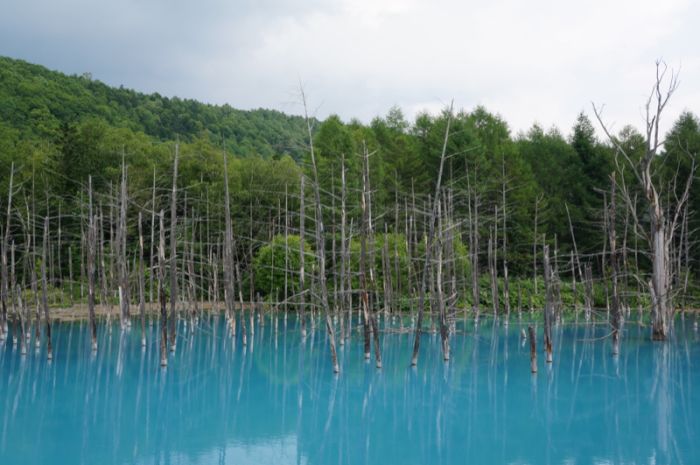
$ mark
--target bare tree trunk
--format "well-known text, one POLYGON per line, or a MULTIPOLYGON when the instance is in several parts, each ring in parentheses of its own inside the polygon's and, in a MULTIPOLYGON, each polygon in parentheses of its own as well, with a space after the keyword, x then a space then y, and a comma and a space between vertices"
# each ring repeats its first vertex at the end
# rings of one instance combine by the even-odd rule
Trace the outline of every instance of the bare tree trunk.
POLYGON ((417 365, 420 346, 420 340, 422 329, 422 323, 424 310, 428 271, 430 266, 435 230, 436 215, 440 197, 442 178, 447 149, 447 145, 452 117, 452 106, 451 104, 448 114, 445 133, 440 161, 434 201, 429 220, 428 234, 426 248, 426 253, 421 281, 418 309, 418 315, 416 323, 414 343, 411 363, 412 367, 417 365))
POLYGON ((49 362, 53 357, 51 331, 51 324, 48 301, 47 289, 48 285, 47 280, 47 265, 49 229, 49 217, 47 216, 44 221, 43 245, 42 250, 41 276, 42 286, 42 306, 44 311, 47 342, 47 355, 49 362))
POLYGON ((130 298, 129 285, 129 279, 127 266, 126 245, 127 185, 127 173, 124 158, 122 156, 122 175, 120 191, 119 210, 119 221, 117 229, 117 246, 118 254, 117 258, 118 266, 119 283, 120 313, 122 328, 130 327, 130 315, 129 302, 130 298))
POLYGON ((341 300, 340 311, 340 323, 341 321, 339 342, 342 346, 346 337, 343 323, 346 318, 349 326, 351 323, 351 305, 347 305, 346 286, 346 274, 348 266, 346 253, 347 241, 346 231, 347 225, 346 200, 346 183, 344 153, 341 158, 341 237, 340 252, 341 256, 340 269, 340 296, 341 300))
MULTIPOLYGON (((326 314, 326 325, 329 338, 331 360, 334 373, 338 373, 340 371, 337 358, 335 342, 335 334, 329 310, 325 271, 326 271, 324 237, 324 228, 320 196, 320 189, 311 128, 311 124, 306 111, 306 101, 304 93, 302 88, 301 92, 304 105, 310 152, 314 177, 314 187, 316 214, 316 241, 319 270, 319 282, 321 294, 321 305, 322 309, 326 314)), ((381 363, 380 357, 378 358, 378 367, 381 363)))
POLYGON ((503 289, 504 309, 506 316, 506 323, 507 325, 510 313, 509 279, 508 274, 507 243, 507 219, 506 188, 505 165, 504 159, 502 159, 502 200, 503 222, 503 244, 502 242, 503 252, 502 262, 503 270, 503 282, 504 286, 503 289))
POLYGON ((592 316, 593 306, 593 287, 592 268, 589 262, 585 266, 585 277, 584 292, 585 308, 585 320, 590 321, 592 316))
POLYGON ((155 234, 156 212, 156 176, 155 165, 153 171, 152 191, 151 210, 151 224, 150 245, 149 262, 150 266, 149 281, 149 303, 154 303, 154 281, 153 277, 156 271, 154 267, 156 262, 155 249, 155 234))
POLYGON ((299 238, 299 258, 300 262, 299 275, 299 306, 298 313, 300 321, 301 333, 302 339, 306 338, 307 332, 306 326, 305 277, 305 237, 305 178, 302 174, 300 182, 300 199, 299 238))
POLYGON ((176 142, 174 161, 170 216, 170 351, 174 352, 176 348, 177 328, 177 300, 178 296, 177 281, 177 207, 177 184, 178 170, 179 144, 176 142))
POLYGON ((538 369, 537 368, 537 356, 536 341, 536 337, 534 329, 532 326, 528 326, 529 339, 530 345, 530 359, 531 373, 537 373, 538 369))
POLYGON ((370 309, 367 274, 367 241, 369 234, 370 224, 368 202, 369 189, 365 161, 366 148, 363 152, 363 163, 361 205, 362 216, 360 249, 360 276, 361 300, 363 316, 364 357, 367 361, 370 357, 371 343, 371 332, 370 309))
POLYGON ((91 175, 88 180, 88 219, 87 244, 87 260, 88 294, 88 305, 89 323, 91 334, 91 347, 93 352, 96 352, 98 348, 97 335, 95 316, 95 281, 96 255, 97 215, 93 215, 93 203, 92 180, 91 175))
MULTIPOLYGON (((223 261, 224 283, 224 296, 226 311, 226 316, 233 339, 236 337, 235 292, 234 283, 234 264, 233 241, 232 223, 231 216, 228 171, 227 155, 224 149, 223 153, 224 167, 224 186, 225 190, 224 194, 225 216, 225 231, 223 261)), ((246 341, 244 336, 244 346, 246 341)))
POLYGON ((618 284, 619 267, 616 240, 616 180, 614 172, 611 176, 611 201, 609 215, 609 228, 610 258, 612 274, 612 325, 613 329, 612 336, 612 352, 615 356, 619 354, 619 342, 621 326, 621 317, 620 302, 618 284))
POLYGON ((443 278, 443 256, 445 248, 444 243, 444 225, 442 219, 442 209, 440 204, 438 204, 438 228, 436 249, 437 255, 437 262, 435 266, 436 270, 436 280, 435 284, 437 305, 439 313, 441 345, 444 361, 449 361, 450 357, 449 335, 447 325, 447 318, 445 306, 443 278))
POLYGON ((473 212, 471 209, 471 203, 469 203, 470 207, 469 215, 471 219, 470 224, 470 240, 471 270, 472 310, 475 321, 478 321, 480 310, 479 275, 479 235, 478 212, 478 195, 474 191, 473 198, 473 212))
MULTIPOLYGON (((656 64, 656 78, 650 95, 646 103, 646 120, 645 155, 640 159, 635 161, 610 133, 607 127, 602 121, 601 110, 594 105, 594 112, 604 132, 619 154, 624 158, 627 167, 634 175, 639 187, 643 191, 651 234, 645 234, 636 210, 636 199, 632 196, 624 183, 625 178, 621 176, 623 198, 638 227, 636 232, 642 234, 648 242, 651 254, 652 270, 649 288, 652 299, 651 315, 652 319, 652 340, 667 340, 674 311, 673 305, 670 301, 672 286, 671 275, 670 248, 680 216, 688 199, 695 168, 695 156, 686 150, 692 162, 690 173, 687 180, 684 192, 678 197, 674 192, 675 205, 671 204, 670 197, 664 202, 664 192, 660 191, 661 186, 655 177, 652 165, 663 142, 659 137, 661 116, 668 102, 678 86, 678 75, 672 72, 666 90, 661 87, 666 85, 667 67, 659 61, 656 64)), ((616 157, 617 170, 623 171, 616 157)))
POLYGON ((165 238, 164 213, 161 208, 159 216, 159 237, 158 260, 158 274, 159 296, 161 315, 161 332, 160 355, 160 363, 161 367, 167 367, 168 339, 167 329, 168 325, 167 308, 167 299, 165 289, 165 276, 166 272, 165 267, 165 238))
POLYGON ((539 204, 543 198, 543 194, 537 196, 535 201, 534 224, 533 254, 533 272, 534 290, 534 294, 537 295, 538 291, 538 284, 537 261, 537 252, 538 236, 537 232, 538 224, 538 220, 539 204))
POLYGON ((552 272, 550 264, 549 250, 549 246, 545 244, 543 252, 544 279, 546 296, 544 312, 544 341, 546 356, 546 363, 552 363, 552 335, 551 331, 554 315, 554 308, 552 286, 552 272))
POLYGON ((142 348, 146 346, 145 314, 145 293, 144 270, 144 240, 142 228, 142 215, 139 211, 138 218, 139 250, 138 282, 139 292, 139 305, 141 325, 141 340, 142 348))
POLYGON ((1 269, 0 300, 2 308, 2 312, 0 316, 0 341, 4 340, 8 331, 7 312, 7 302, 9 289, 8 268, 8 261, 7 252, 9 245, 9 240, 11 225, 11 214, 13 190, 14 166, 14 162, 11 165, 8 195, 8 200, 6 222, 5 228, 2 240, 1 263, 1 269))
POLYGON ((488 254, 489 268, 491 283, 492 309, 494 318, 498 317, 499 303, 499 297, 497 275, 497 265, 496 252, 497 248, 495 244, 497 235, 496 228, 495 228, 490 231, 488 246, 488 254))

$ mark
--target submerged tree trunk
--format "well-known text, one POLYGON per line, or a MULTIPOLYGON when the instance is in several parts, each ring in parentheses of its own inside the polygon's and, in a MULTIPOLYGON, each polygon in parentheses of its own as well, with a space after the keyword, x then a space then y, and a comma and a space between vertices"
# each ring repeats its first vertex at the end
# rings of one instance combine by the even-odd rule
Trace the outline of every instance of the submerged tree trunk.
POLYGON ((532 326, 528 326, 529 339, 530 347, 530 361, 531 373, 537 373, 538 370, 537 365, 537 359, 536 338, 534 329, 532 326))

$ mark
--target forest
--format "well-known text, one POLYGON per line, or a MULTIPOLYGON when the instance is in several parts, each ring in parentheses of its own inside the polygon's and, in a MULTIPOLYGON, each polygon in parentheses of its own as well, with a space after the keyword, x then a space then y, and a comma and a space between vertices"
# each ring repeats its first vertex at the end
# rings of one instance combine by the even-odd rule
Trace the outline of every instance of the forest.
POLYGON ((596 107, 582 110, 569 132, 534 125, 525 133, 513 134, 504 118, 480 106, 467 111, 448 108, 436 115, 421 113, 409 122, 397 106, 368 123, 331 116, 323 120, 265 110, 245 111, 107 86, 88 75, 69 76, 18 60, 0 57, 0 190, 2 198, 2 316, 5 335, 13 325, 30 327, 34 308, 37 337, 43 310, 50 344, 50 313, 87 305, 92 322, 96 314, 130 325, 132 315, 158 312, 169 321, 172 345, 177 320, 209 308, 224 308, 235 336, 238 311, 245 344, 245 313, 271 311, 296 311, 324 322, 333 341, 350 334, 355 310, 364 329, 365 355, 369 357, 371 339, 378 340, 376 315, 411 315, 410 325, 399 319, 400 330, 416 330, 415 364, 425 310, 432 329, 439 327, 445 358, 449 358, 449 335, 456 319, 491 315, 499 319, 543 310, 545 320, 577 319, 610 321, 615 334, 624 318, 651 322, 653 338, 665 340, 676 312, 696 309, 698 252, 693 234, 699 226, 700 184, 692 182, 700 143, 700 123, 696 115, 685 111, 666 134, 658 135, 659 114, 676 87, 673 75, 666 90, 663 71, 652 91, 644 133, 629 125, 610 135, 596 107), (598 123, 608 136, 603 141, 595 135, 598 123))

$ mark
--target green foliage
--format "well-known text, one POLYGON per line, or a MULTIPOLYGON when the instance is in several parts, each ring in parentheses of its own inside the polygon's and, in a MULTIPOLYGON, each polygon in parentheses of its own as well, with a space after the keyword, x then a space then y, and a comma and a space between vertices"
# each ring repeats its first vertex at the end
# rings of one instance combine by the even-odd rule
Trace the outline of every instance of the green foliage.
MULTIPOLYGON (((300 291, 299 273, 300 267, 300 237, 296 235, 290 235, 285 239, 285 235, 275 235, 271 242, 261 247, 258 251, 254 261, 255 282, 256 290, 269 299, 284 300, 285 278, 285 263, 287 271, 288 289, 286 298, 289 298, 300 291)), ((314 250, 309 241, 304 241, 305 272, 307 273, 315 267, 316 261, 314 250)))
POLYGON ((267 158, 277 155, 288 154, 297 160, 301 159, 306 144, 303 118, 295 116, 289 116, 277 111, 260 109, 249 111, 237 110, 227 105, 219 106, 204 104, 192 100, 164 97, 158 94, 145 94, 121 87, 113 88, 87 76, 70 76, 19 60, 0 56, 0 120, 21 131, 23 136, 44 140, 60 139, 62 125, 79 123, 87 119, 100 119, 110 126, 127 128, 135 132, 142 132, 158 140, 175 140, 178 136, 185 142, 201 136, 218 140, 224 139, 228 150, 239 155, 259 155, 267 158))

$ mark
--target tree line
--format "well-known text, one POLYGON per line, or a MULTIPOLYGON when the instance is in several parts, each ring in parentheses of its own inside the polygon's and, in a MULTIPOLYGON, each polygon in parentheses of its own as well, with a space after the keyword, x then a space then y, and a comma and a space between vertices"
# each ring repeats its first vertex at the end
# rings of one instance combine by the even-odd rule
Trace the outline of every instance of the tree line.
MULTIPOLYGON (((422 113, 409 122, 397 107, 366 125, 356 120, 297 118, 294 150, 267 152, 232 146, 221 126, 201 131, 152 132, 127 113, 116 120, 98 105, 69 117, 40 104, 46 118, 28 119, 31 110, 17 112, 0 123, 0 190, 8 194, 2 205, 3 311, 28 298, 47 313, 53 289, 56 303, 93 301, 109 307, 118 303, 121 320, 129 321, 129 305, 155 304, 168 296, 171 322, 184 310, 198 312, 198 302, 223 302, 235 333, 235 304, 242 310, 262 303, 325 315, 328 331, 336 338, 329 311, 356 310, 365 332, 365 353, 369 357, 371 340, 377 340, 376 312, 411 314, 418 334, 425 309, 445 341, 443 348, 449 358, 449 334, 456 315, 491 313, 498 316, 545 307, 549 321, 571 308, 589 320, 595 312, 612 313, 654 308, 659 298, 645 278, 657 274, 654 248, 643 242, 665 216, 676 216, 664 233, 665 296, 674 309, 691 307, 698 251, 693 240, 700 187, 693 183, 694 157, 700 147, 700 127, 696 115, 684 112, 663 139, 656 134, 653 114, 643 134, 629 125, 601 142, 589 117, 582 111, 567 138, 557 128, 546 130, 536 125, 525 133, 513 135, 504 119, 479 106, 471 111, 448 109, 437 115, 422 113), (644 201, 655 203, 660 216, 656 219, 644 201)), ((26 85, 53 78, 80 86, 92 98, 99 93, 86 77, 59 77, 34 66, 2 59, 5 76, 16 67, 30 69, 26 85)), ((18 90, 0 100, 5 108, 23 109, 38 104, 18 90)), ((119 110, 119 91, 106 89, 106 102, 119 110)), ((208 121, 186 105, 177 107, 205 125, 208 121)), ((340 342, 353 320, 340 318, 340 342)), ((56 89, 55 102, 64 99, 56 89)))

